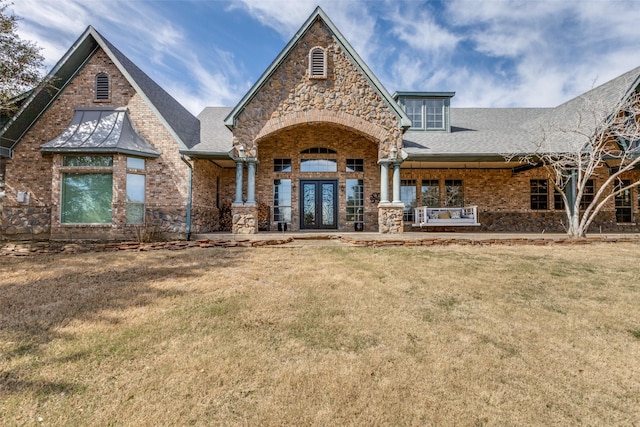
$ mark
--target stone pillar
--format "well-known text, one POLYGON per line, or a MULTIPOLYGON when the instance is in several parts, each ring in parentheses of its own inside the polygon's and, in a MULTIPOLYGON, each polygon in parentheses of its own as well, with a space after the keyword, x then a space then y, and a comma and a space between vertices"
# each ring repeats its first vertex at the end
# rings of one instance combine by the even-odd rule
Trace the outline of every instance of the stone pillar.
POLYGON ((404 208, 404 203, 388 203, 384 204, 380 203, 378 207, 379 211, 378 219, 379 231, 381 233, 387 233, 392 234, 403 233, 404 229, 404 222, 403 218, 404 208))
POLYGON ((232 230, 233 234, 257 234, 258 230, 258 214, 257 205, 234 205, 232 207, 232 230))
POLYGON ((400 195, 400 165, 402 159, 391 158, 380 160, 381 170, 381 191, 380 202, 378 205, 378 225, 380 233, 402 233, 404 226, 403 213, 404 215, 404 204, 401 200, 400 195), (392 191, 392 202, 389 201, 389 178, 388 174, 390 165, 393 165, 393 175, 392 180, 393 184, 392 191))
POLYGON ((237 205, 243 205, 243 164, 241 160, 236 160, 236 169, 235 192, 235 199, 233 203, 237 205))
POLYGON ((246 205, 256 205, 255 194, 255 181, 256 163, 256 159, 247 159, 248 165, 247 193, 247 198, 246 205))
POLYGON ((380 165, 381 168, 380 173, 380 203, 389 203, 389 187, 388 189, 389 179, 388 174, 389 164, 386 162, 382 162, 380 165))
POLYGON ((401 203, 400 192, 400 182, 401 184, 400 175, 400 163, 393 163, 393 195, 392 203, 401 203))

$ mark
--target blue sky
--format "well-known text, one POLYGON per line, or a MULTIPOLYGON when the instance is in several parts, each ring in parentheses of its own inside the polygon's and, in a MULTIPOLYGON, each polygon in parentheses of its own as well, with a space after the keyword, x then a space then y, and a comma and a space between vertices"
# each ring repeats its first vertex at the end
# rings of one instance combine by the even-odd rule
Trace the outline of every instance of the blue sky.
POLYGON ((34 41, 43 49, 48 70, 56 63, 88 25, 93 26, 195 115, 206 106, 234 106, 268 66, 317 6, 321 6, 390 92, 402 90, 431 91, 455 91, 453 107, 547 107, 559 104, 640 65, 640 1, 590 0, 519 1, 499 0, 404 1, 400 0, 238 0, 231 1, 190 0, 14 0, 11 10, 21 17, 19 33, 22 38, 34 41))

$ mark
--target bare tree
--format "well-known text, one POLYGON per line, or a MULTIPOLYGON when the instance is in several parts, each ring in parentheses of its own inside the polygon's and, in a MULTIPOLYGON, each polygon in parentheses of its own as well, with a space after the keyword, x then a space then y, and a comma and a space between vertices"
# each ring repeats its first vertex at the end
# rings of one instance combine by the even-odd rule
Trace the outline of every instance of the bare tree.
POLYGON ((570 120, 553 124, 539 125, 541 132, 534 150, 527 154, 504 154, 506 161, 516 160, 542 167, 546 170, 555 190, 563 200, 567 220, 566 229, 568 235, 573 238, 585 237, 590 225, 606 204, 616 197, 640 185, 640 178, 629 179, 629 172, 640 166, 640 96, 637 90, 633 90, 612 107, 611 103, 597 97, 597 94, 585 95, 577 100, 578 105, 570 120), (596 178, 607 177, 595 193, 590 192, 589 184, 596 178))
POLYGON ((0 0, 0 117, 10 115, 17 107, 17 97, 36 86, 42 80, 41 71, 44 58, 40 53, 40 49, 33 42, 21 40, 17 33, 17 25, 19 18, 8 13, 9 4, 4 1, 0 0))

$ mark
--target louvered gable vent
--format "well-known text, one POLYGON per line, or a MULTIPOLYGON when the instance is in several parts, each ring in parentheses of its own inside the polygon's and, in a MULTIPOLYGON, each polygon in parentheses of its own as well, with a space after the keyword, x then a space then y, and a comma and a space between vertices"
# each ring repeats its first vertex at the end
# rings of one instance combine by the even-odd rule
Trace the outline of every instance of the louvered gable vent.
POLYGON ((323 79, 327 78, 327 68, 326 53, 324 49, 320 47, 315 47, 311 49, 309 56, 309 72, 310 78, 323 79))
POLYGON ((96 79, 95 100, 110 100, 109 76, 105 73, 100 73, 96 75, 96 79))

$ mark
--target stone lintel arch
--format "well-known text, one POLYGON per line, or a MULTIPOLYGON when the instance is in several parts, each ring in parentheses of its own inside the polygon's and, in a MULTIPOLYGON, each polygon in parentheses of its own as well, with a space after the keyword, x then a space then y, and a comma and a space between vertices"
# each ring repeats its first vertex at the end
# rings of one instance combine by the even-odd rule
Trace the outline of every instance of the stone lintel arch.
POLYGON ((393 137, 393 133, 381 126, 377 124, 347 113, 321 109, 314 109, 312 110, 294 112, 281 116, 272 118, 266 122, 253 141, 259 145, 260 141, 286 128, 308 124, 320 124, 324 123, 347 129, 362 135, 366 138, 375 142, 380 146, 393 137))

